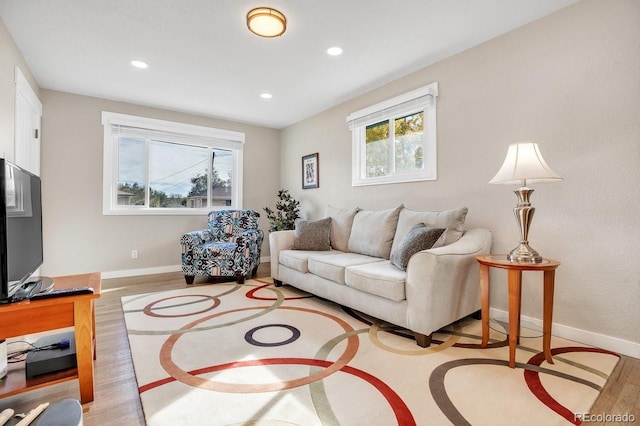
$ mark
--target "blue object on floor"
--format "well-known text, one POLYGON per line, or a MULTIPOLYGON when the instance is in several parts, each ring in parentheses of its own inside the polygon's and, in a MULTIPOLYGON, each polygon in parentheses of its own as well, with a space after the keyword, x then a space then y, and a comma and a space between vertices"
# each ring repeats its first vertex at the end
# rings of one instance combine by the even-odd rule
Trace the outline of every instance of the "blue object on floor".
POLYGON ((82 407, 78 400, 71 399, 65 399, 50 405, 46 409, 32 424, 38 426, 83 426, 83 418, 82 407))

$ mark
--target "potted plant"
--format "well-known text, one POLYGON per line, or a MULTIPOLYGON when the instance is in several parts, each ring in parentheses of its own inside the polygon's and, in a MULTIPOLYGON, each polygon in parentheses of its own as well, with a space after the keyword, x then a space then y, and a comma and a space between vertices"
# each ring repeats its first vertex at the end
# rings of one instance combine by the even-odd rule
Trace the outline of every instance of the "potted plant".
POLYGON ((275 211, 268 207, 265 207, 264 210, 270 223, 269 231, 291 230, 295 229, 295 220, 300 217, 299 212, 299 206, 300 202, 296 200, 289 194, 288 190, 282 189, 278 192, 278 199, 275 211))

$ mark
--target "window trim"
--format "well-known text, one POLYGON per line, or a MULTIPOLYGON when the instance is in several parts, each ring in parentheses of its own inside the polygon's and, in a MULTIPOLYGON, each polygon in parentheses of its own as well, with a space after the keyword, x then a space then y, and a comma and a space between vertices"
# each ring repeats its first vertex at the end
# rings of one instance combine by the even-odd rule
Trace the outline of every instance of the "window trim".
POLYGON ((420 181, 437 180, 437 147, 436 116, 436 98, 438 94, 438 83, 434 82, 428 85, 365 108, 352 113, 346 119, 352 132, 352 186, 365 186, 420 181), (416 113, 424 111, 425 166, 423 171, 414 173, 400 173, 387 176, 365 177, 366 165, 366 126, 380 122, 416 113))
POLYGON ((104 134, 103 153, 103 215, 203 215, 213 210, 234 208, 241 209, 243 196, 243 146, 245 142, 245 134, 240 132, 182 123, 104 111, 102 111, 102 122, 104 134), (116 130, 118 126, 123 126, 180 135, 187 139, 194 138, 194 142, 183 143, 187 145, 228 149, 233 151, 234 170, 231 206, 212 206, 204 208, 154 208, 146 206, 117 206, 118 147, 118 134, 116 130), (195 141, 196 137, 202 140, 195 141))

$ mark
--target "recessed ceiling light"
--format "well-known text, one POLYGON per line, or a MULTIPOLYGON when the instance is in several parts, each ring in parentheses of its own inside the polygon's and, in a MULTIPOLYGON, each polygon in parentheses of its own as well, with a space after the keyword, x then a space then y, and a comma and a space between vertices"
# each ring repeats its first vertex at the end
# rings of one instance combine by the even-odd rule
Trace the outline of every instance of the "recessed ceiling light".
POLYGON ((343 51, 342 48, 335 46, 328 49, 327 50, 327 54, 331 55, 332 56, 336 56, 341 55, 343 51))
POLYGON ((144 69, 148 68, 148 64, 142 61, 138 60, 133 60, 129 63, 131 63, 131 65, 137 68, 144 69))
POLYGON ((272 94, 268 93, 262 93, 260 96, 261 98, 266 99, 270 99, 272 98, 272 94))

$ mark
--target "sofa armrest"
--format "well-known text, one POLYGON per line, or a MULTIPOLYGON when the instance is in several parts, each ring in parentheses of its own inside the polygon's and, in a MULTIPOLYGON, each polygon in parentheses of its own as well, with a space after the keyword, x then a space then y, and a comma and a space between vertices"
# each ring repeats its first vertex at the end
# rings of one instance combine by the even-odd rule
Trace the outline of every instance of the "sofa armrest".
POLYGON ((475 256, 489 253, 492 241, 492 237, 490 231, 486 229, 473 229, 465 231, 460 239, 451 244, 423 251, 436 256, 449 255, 458 255, 463 256, 468 255, 472 255, 475 261, 475 256))
POLYGON ((293 244, 295 236, 295 230, 287 230, 285 231, 274 231, 269 234, 270 260, 271 266, 271 274, 274 279, 279 279, 279 252, 282 250, 287 250, 291 248, 293 244))
POLYGON ((491 252, 492 237, 490 231, 483 229, 473 229, 466 231, 458 241, 449 245, 419 252, 410 259, 407 269, 406 287, 408 307, 408 321, 412 330, 422 330, 428 334, 480 309, 480 297, 479 268, 474 257, 491 252))

